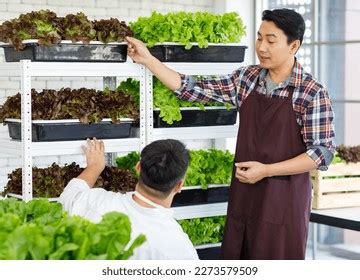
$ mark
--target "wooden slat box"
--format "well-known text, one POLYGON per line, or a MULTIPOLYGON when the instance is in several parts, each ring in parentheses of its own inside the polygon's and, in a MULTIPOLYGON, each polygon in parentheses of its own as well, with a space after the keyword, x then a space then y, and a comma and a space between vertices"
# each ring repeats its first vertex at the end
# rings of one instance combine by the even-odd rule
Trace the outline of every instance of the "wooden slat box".
POLYGON ((327 171, 313 171, 310 173, 313 185, 313 194, 312 209, 325 209, 332 208, 351 207, 360 206, 360 163, 351 163, 347 164, 343 163, 331 164, 327 171), (341 178, 334 178, 334 176, 341 176, 341 178))

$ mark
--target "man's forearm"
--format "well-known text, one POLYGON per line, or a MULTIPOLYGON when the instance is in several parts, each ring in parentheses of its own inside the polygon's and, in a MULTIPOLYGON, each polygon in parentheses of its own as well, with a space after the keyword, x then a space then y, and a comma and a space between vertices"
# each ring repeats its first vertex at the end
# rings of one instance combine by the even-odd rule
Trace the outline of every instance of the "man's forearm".
POLYGON ((281 176, 297 174, 303 173, 317 168, 317 164, 305 153, 304 153, 291 159, 276 163, 272 164, 269 164, 267 168, 268 177, 277 176, 281 176))
POLYGON ((89 167, 87 167, 77 178, 84 180, 88 185, 91 189, 93 187, 101 173, 97 170, 93 168, 89 167))
POLYGON ((145 65, 156 77, 170 89, 174 91, 175 90, 181 87, 181 78, 178 72, 175 71, 169 68, 161 62, 156 58, 155 57, 151 57, 147 63, 145 65))

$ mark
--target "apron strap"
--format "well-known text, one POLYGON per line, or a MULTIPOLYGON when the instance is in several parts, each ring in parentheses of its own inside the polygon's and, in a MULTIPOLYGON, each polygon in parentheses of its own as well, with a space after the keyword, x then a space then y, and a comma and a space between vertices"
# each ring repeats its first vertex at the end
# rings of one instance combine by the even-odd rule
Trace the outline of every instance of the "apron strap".
POLYGON ((134 195, 141 200, 146 203, 156 208, 164 208, 163 206, 156 203, 143 196, 143 195, 136 191, 134 191, 134 195))
POLYGON ((295 90, 295 87, 291 86, 289 86, 289 90, 288 97, 290 100, 291 102, 293 98, 293 94, 295 90))

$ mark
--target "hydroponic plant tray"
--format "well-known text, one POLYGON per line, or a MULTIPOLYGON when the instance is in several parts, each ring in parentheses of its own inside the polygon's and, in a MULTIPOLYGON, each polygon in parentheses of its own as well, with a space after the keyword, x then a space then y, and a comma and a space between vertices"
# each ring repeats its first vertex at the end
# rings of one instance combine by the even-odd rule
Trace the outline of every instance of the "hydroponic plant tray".
MULTIPOLYGON (((49 141, 85 140, 86 139, 95 137, 99 139, 105 139, 126 138, 130 136, 131 128, 133 122, 132 119, 120 119, 120 123, 116 124, 111 122, 110 120, 104 119, 102 122, 93 124, 85 124, 81 123, 77 120, 56 120, 36 121, 32 121, 32 141, 36 142, 49 141)), ((21 140, 21 121, 14 119, 7 119, 3 122, 8 125, 8 129, 10 138, 18 140, 21 140)))
POLYGON ((213 246, 206 247, 206 244, 202 249, 201 246, 196 246, 201 248, 196 248, 200 260, 218 260, 220 259, 221 247, 221 243, 217 244, 213 244, 215 245, 213 246))
POLYGON ((177 194, 174 198, 172 205, 172 207, 187 206, 203 204, 217 203, 226 202, 228 201, 229 191, 229 187, 222 185, 211 185, 206 189, 202 189, 199 187, 183 187, 181 193, 177 194))
POLYGON ((235 108, 227 109, 224 107, 208 107, 204 110, 197 108, 187 108, 181 108, 182 120, 173 122, 173 124, 169 124, 162 120, 160 116, 160 109, 155 109, 153 113, 153 124, 155 128, 178 127, 210 126, 233 125, 236 123, 237 114, 237 110, 235 108))
POLYGON ((127 56, 127 43, 113 43, 105 44, 99 41, 92 41, 88 44, 84 44, 80 42, 74 43, 65 39, 58 44, 49 46, 43 45, 39 45, 38 40, 24 40, 25 48, 22 50, 18 51, 12 46, 8 44, 1 44, 0 47, 4 47, 5 59, 8 62, 17 62, 21 60, 42 61, 73 62, 126 62, 127 56))
POLYGON ((175 43, 166 43, 162 44, 158 44, 151 48, 149 48, 151 54, 163 62, 230 62, 243 62, 245 54, 246 46, 242 46, 238 44, 211 44, 206 48, 200 48, 194 43, 191 49, 187 50, 183 45, 175 43))

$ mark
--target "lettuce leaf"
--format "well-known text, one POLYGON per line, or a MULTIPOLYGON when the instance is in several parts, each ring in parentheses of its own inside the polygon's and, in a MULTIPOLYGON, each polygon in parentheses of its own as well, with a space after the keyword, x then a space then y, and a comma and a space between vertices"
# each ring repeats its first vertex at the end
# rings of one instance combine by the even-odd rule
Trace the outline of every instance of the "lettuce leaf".
POLYGON ((161 14, 154 11, 149 17, 140 17, 135 21, 129 23, 130 27, 134 33, 135 37, 147 43, 150 48, 157 43, 170 42, 176 42, 185 46, 185 49, 189 49, 193 46, 190 43, 197 42, 200 48, 206 48, 209 43, 238 43, 245 34, 245 27, 242 20, 236 12, 227 13, 220 15, 207 12, 198 12, 194 13, 186 12, 174 12, 165 14, 161 14))

